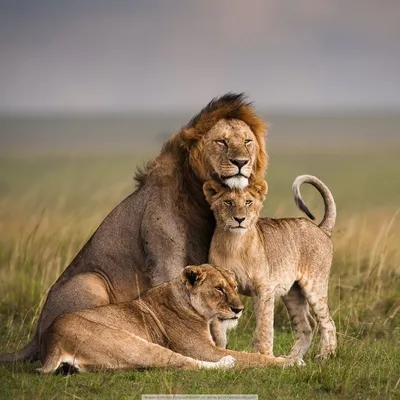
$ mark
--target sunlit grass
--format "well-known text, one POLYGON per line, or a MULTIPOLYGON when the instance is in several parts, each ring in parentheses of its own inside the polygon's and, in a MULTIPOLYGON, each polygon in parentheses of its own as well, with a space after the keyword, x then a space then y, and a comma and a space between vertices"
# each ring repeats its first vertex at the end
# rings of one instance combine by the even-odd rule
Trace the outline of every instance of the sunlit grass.
MULTIPOLYGON (((136 372, 100 373, 63 378, 58 376, 37 376, 33 373, 37 365, 0 366, 0 397, 11 398, 135 398, 144 393, 258 393, 261 398, 327 398, 333 396, 348 398, 394 398, 400 395, 400 203, 398 153, 322 154, 272 153, 268 176, 269 190, 263 214, 277 217, 299 215, 292 200, 291 185, 295 176, 304 173, 315 174, 331 188, 338 206, 338 218, 334 236, 335 253, 330 283, 330 307, 338 329, 339 347, 337 357, 321 365, 314 363, 313 358, 317 351, 319 336, 316 332, 312 348, 306 358, 307 367, 283 369, 275 368, 219 372, 186 372, 159 370, 136 372)), ((148 158, 148 153, 140 156, 8 158, 2 157, 0 163, 0 351, 10 351, 23 346, 34 331, 39 311, 48 289, 111 209, 132 191, 135 166, 148 158)), ((278 302, 276 313, 275 353, 286 353, 294 341, 284 306, 278 302)), ((230 347, 241 350, 250 350, 254 318, 248 298, 248 307, 238 329, 230 335, 230 347)), ((321 200, 312 188, 303 188, 307 202, 320 218, 322 211, 321 200)))

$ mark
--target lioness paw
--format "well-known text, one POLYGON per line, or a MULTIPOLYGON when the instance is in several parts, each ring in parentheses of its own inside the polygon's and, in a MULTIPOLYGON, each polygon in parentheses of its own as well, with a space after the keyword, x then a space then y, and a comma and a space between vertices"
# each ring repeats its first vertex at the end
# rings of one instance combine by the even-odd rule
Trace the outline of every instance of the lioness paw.
POLYGON ((228 355, 220 359, 219 363, 218 361, 219 367, 220 368, 232 368, 235 366, 236 360, 234 357, 228 355))
POLYGON ((212 362, 200 361, 200 366, 201 368, 210 369, 224 369, 233 368, 235 364, 236 361, 234 357, 230 356, 226 356, 222 358, 217 362, 212 362))

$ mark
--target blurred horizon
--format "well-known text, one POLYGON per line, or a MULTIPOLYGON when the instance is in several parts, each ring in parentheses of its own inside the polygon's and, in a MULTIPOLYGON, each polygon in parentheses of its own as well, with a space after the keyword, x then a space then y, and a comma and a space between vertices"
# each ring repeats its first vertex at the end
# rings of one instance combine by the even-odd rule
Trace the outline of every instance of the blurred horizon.
MULTIPOLYGON (((189 121, 193 113, 178 113, 126 114, 68 115, 28 116, 0 117, 0 156, 27 155, 39 156, 44 155, 102 155, 129 153, 154 155, 165 141, 189 121)), ((267 137, 267 143, 270 154, 277 151, 314 152, 342 152, 400 151, 400 114, 307 114, 274 114, 259 112, 260 116, 270 124, 267 137)))

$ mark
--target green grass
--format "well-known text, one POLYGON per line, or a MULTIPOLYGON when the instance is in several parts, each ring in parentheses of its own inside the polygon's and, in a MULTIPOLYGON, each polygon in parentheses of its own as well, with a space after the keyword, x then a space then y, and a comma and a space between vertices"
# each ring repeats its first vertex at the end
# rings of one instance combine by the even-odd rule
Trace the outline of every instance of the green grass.
MULTIPOLYGON (((269 188, 264 213, 271 216, 287 216, 300 215, 292 201, 291 185, 295 176, 304 173, 316 174, 331 188, 338 205, 338 218, 334 236, 335 254, 330 283, 330 305, 338 330, 339 349, 337 356, 320 365, 312 360, 318 349, 319 335, 315 334, 313 345, 306 357, 307 366, 282 369, 276 367, 235 371, 203 371, 191 372, 156 370, 97 373, 67 377, 35 375, 38 364, 0 366, 0 398, 85 398, 140 398, 141 393, 258 393, 260 399, 279 398, 321 399, 328 398, 400 398, 400 239, 399 190, 400 174, 399 163, 400 153, 395 151, 346 153, 271 152, 268 176, 269 188)), ((109 211, 132 190, 135 167, 149 157, 148 153, 128 156, 30 157, 1 157, 0 165, 0 351, 11 351, 24 345, 34 330, 39 311, 47 290, 109 211)), ((245 299, 248 306, 237 330, 230 334, 230 347, 239 350, 250 350, 255 318, 249 300, 245 299)), ((278 301, 275 320, 275 354, 285 354, 291 347, 293 336, 284 307, 278 301)), ((312 188, 303 188, 307 203, 320 218, 322 211, 322 202, 312 188)))

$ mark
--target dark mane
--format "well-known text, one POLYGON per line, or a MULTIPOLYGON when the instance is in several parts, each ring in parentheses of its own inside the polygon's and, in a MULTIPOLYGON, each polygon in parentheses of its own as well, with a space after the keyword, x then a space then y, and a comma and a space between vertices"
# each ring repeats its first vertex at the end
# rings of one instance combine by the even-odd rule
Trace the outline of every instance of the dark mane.
POLYGON ((243 106, 250 108, 253 106, 252 102, 248 102, 246 97, 244 93, 235 94, 235 93, 229 92, 221 96, 213 98, 198 114, 193 117, 185 127, 187 129, 191 128, 195 128, 203 119, 208 118, 214 113, 218 111, 224 114, 223 118, 230 119, 240 119, 240 107, 243 106))
POLYGON ((246 123, 250 128, 256 137, 259 147, 259 154, 255 170, 256 175, 263 174, 267 164, 267 157, 265 147, 266 124, 255 114, 252 103, 248 101, 244 93, 237 94, 230 92, 219 97, 213 99, 196 115, 190 120, 188 124, 182 127, 181 131, 171 136, 163 146, 159 155, 154 160, 149 162, 144 169, 138 169, 134 179, 137 183, 138 187, 142 187, 145 183, 149 175, 160 163, 164 156, 168 154, 176 157, 176 161, 181 164, 183 174, 187 173, 187 167, 184 166, 187 160, 189 151, 187 143, 191 141, 197 141, 205 134, 221 119, 237 119, 246 123))

